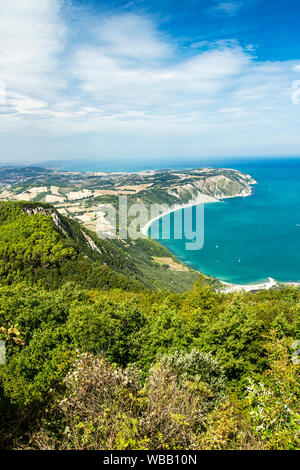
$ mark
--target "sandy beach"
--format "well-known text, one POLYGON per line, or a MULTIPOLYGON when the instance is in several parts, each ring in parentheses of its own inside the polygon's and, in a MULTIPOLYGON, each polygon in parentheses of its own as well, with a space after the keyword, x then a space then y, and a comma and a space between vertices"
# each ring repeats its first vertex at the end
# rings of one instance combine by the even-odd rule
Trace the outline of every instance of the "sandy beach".
POLYGON ((153 223, 154 221, 158 220, 163 217, 178 210, 187 208, 202 204, 220 202, 220 200, 204 194, 202 194, 198 196, 193 200, 186 204, 180 204, 172 206, 169 210, 164 212, 157 216, 151 219, 141 228, 141 232, 142 234, 147 236, 149 228, 153 223))
POLYGON ((224 288, 221 290, 225 293, 236 292, 248 292, 260 290, 267 290, 277 285, 277 281, 272 278, 268 278, 268 281, 264 282, 249 284, 242 285, 238 284, 234 284, 223 281, 219 281, 224 285, 224 288))
POLYGON ((255 283, 242 285, 229 283, 228 282, 220 281, 224 286, 223 290, 221 291, 225 293, 236 292, 251 292, 261 290, 268 290, 275 286, 280 284, 280 285, 300 287, 300 283, 294 282, 279 282, 274 279, 270 277, 266 282, 255 283))

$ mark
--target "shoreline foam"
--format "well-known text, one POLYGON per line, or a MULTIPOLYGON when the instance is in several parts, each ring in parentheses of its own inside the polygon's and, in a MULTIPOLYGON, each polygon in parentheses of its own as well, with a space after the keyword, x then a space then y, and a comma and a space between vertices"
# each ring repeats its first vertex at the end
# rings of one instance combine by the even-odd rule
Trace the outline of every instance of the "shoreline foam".
POLYGON ((268 290, 277 285, 278 284, 276 280, 270 277, 269 276, 268 281, 248 284, 237 284, 229 283, 224 281, 220 281, 224 287, 221 291, 225 293, 236 292, 249 292, 259 290, 268 290))

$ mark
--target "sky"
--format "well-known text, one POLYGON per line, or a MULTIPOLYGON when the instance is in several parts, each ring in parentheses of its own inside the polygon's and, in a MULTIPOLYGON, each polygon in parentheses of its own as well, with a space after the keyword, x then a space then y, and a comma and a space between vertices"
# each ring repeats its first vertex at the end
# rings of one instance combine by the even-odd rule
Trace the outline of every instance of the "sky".
POLYGON ((281 157, 300 156, 300 2, 296 0, 175 0, 112 0, 108 1, 84 0, 2 0, 0 6, 0 163, 22 163, 67 160, 118 162, 129 160, 159 162, 232 157, 281 157))

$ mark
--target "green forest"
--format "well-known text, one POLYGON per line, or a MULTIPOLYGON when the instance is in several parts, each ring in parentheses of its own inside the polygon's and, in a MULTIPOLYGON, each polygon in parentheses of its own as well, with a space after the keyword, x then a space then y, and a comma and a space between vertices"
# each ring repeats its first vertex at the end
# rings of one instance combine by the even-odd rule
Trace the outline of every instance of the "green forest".
POLYGON ((300 338, 300 289, 290 286, 282 286, 253 293, 221 293, 219 282, 193 271, 172 271, 152 261, 154 256, 173 256, 155 241, 143 239, 133 241, 101 240, 77 223, 60 215, 50 205, 38 203, 4 202, 0 204, 0 339, 6 350, 6 363, 0 365, 0 449, 68 450, 73 449, 128 450, 294 450, 300 448, 299 379, 299 360, 297 348, 300 338))

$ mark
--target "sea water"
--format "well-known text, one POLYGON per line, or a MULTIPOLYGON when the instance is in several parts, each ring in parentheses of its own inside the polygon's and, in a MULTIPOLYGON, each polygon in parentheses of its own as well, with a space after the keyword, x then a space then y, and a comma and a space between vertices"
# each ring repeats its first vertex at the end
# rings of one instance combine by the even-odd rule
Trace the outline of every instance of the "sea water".
MULTIPOLYGON (((185 247, 187 239, 176 240, 172 237, 173 227, 171 227, 171 236, 169 240, 158 239, 164 245, 182 261, 195 269, 228 282, 243 284, 264 280, 271 277, 281 282, 300 281, 300 160, 282 160, 231 162, 231 167, 250 174, 259 183, 253 186, 252 196, 231 198, 215 203, 205 204, 204 215, 204 245, 202 249, 197 251, 188 251, 185 247)), ((185 216, 190 217, 195 216, 195 211, 190 211, 185 216)), ((175 221, 171 216, 171 225, 175 221)))

